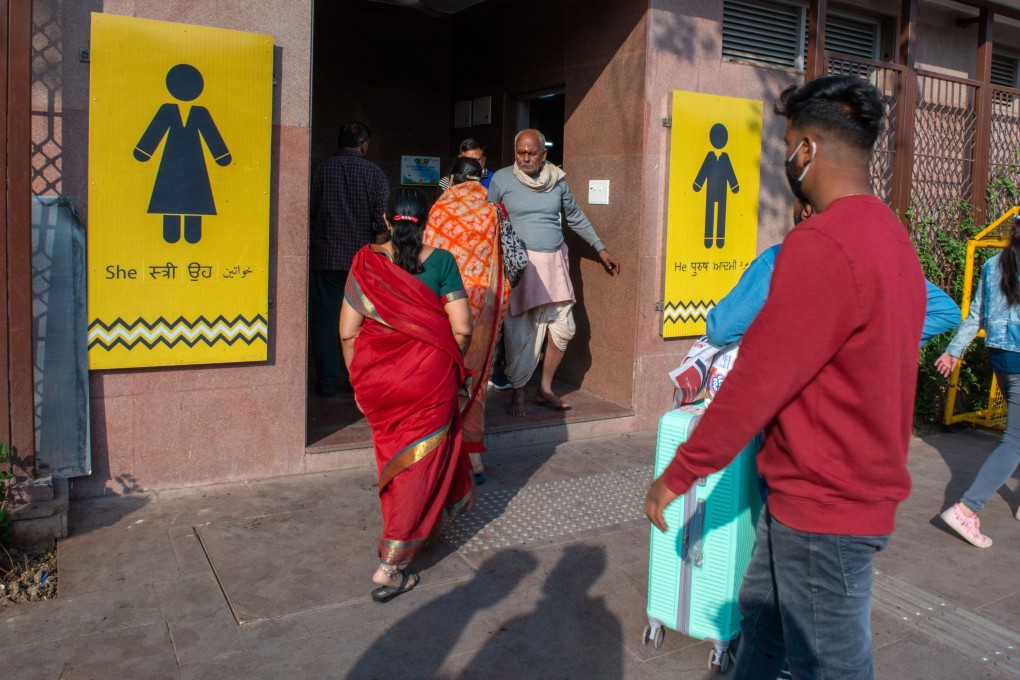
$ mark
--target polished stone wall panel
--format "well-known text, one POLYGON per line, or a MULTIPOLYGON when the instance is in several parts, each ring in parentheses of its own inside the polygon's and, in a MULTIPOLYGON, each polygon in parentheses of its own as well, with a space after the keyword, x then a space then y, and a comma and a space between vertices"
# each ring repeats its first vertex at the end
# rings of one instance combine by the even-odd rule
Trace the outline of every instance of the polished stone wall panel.
POLYGON ((72 480, 72 495, 123 494, 143 490, 290 474, 303 470, 306 353, 307 217, 311 35, 311 2, 304 0, 273 2, 227 3, 192 0, 93 0, 82 2, 35 0, 36 48, 43 47, 33 69, 33 139, 40 150, 56 146, 60 156, 47 170, 60 172, 56 178, 40 172, 35 187, 40 192, 68 196, 88 224, 88 62, 79 60, 80 52, 88 49, 92 11, 274 35, 273 133, 271 178, 270 233, 270 349, 268 362, 175 368, 98 371, 90 373, 93 475, 72 480))

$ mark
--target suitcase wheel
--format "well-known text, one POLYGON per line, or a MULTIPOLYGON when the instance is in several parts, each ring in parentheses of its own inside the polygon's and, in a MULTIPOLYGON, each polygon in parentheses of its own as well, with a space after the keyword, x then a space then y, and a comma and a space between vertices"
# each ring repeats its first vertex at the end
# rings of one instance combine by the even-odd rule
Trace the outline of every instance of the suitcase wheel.
POLYGON ((661 648, 664 640, 665 628, 661 626, 656 626, 654 630, 649 624, 644 630, 642 640, 642 644, 646 646, 649 642, 653 642, 655 649, 661 648))
POLYGON ((725 674, 728 672, 731 656, 729 650, 721 651, 713 649, 710 653, 708 663, 709 670, 720 674, 725 674))

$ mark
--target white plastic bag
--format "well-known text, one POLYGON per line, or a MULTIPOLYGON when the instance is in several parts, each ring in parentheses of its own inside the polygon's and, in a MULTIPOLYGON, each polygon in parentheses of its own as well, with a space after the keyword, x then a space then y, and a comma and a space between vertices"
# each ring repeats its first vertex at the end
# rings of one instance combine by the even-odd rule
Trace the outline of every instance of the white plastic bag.
POLYGON ((706 335, 696 341, 690 349, 678 368, 670 372, 669 376, 674 385, 674 408, 697 401, 702 398, 705 391, 709 371, 715 357, 722 348, 708 342, 706 335))
POLYGON ((722 348, 715 355, 708 374, 705 397, 706 407, 714 399, 735 362, 738 354, 739 346, 739 340, 722 348))

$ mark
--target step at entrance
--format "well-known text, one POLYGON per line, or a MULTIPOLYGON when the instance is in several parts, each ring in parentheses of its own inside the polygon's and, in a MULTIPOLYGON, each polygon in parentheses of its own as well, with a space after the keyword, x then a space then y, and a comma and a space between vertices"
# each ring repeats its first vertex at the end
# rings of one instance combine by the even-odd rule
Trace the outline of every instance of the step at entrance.
MULTIPOLYGON (((574 408, 568 411, 555 411, 534 401, 534 389, 529 387, 526 418, 518 418, 507 414, 511 392, 490 390, 486 402, 486 445, 491 452, 515 447, 621 434, 633 431, 635 425, 634 412, 628 408, 565 384, 556 384, 553 389, 574 408)), ((324 399, 313 394, 309 396, 309 444, 306 449, 306 469, 310 472, 375 465, 369 424, 356 412, 351 392, 341 392, 336 398, 324 399)))

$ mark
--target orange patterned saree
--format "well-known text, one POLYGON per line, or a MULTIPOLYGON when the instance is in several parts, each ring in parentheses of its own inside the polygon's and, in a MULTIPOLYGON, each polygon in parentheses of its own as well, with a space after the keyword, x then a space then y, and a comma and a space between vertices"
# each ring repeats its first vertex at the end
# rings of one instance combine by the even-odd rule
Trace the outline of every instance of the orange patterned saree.
POLYGON ((468 375, 440 297, 412 275, 392 263, 385 255, 366 246, 355 256, 345 292, 346 301, 365 317, 350 366, 350 378, 358 401, 371 428, 377 464, 384 528, 378 548, 382 563, 404 567, 436 529, 444 513, 455 513, 467 508, 474 499, 475 487, 468 456, 461 450, 461 422, 457 391, 468 375))
POLYGON ((473 327, 471 344, 463 361, 475 375, 469 386, 467 397, 460 400, 463 419, 463 449, 469 453, 484 453, 484 400, 498 334, 509 305, 510 287, 504 275, 500 257, 499 224, 496 207, 487 201, 487 191, 478 181, 468 181, 450 187, 433 205, 424 236, 424 244, 450 251, 456 258, 471 308, 473 327))

